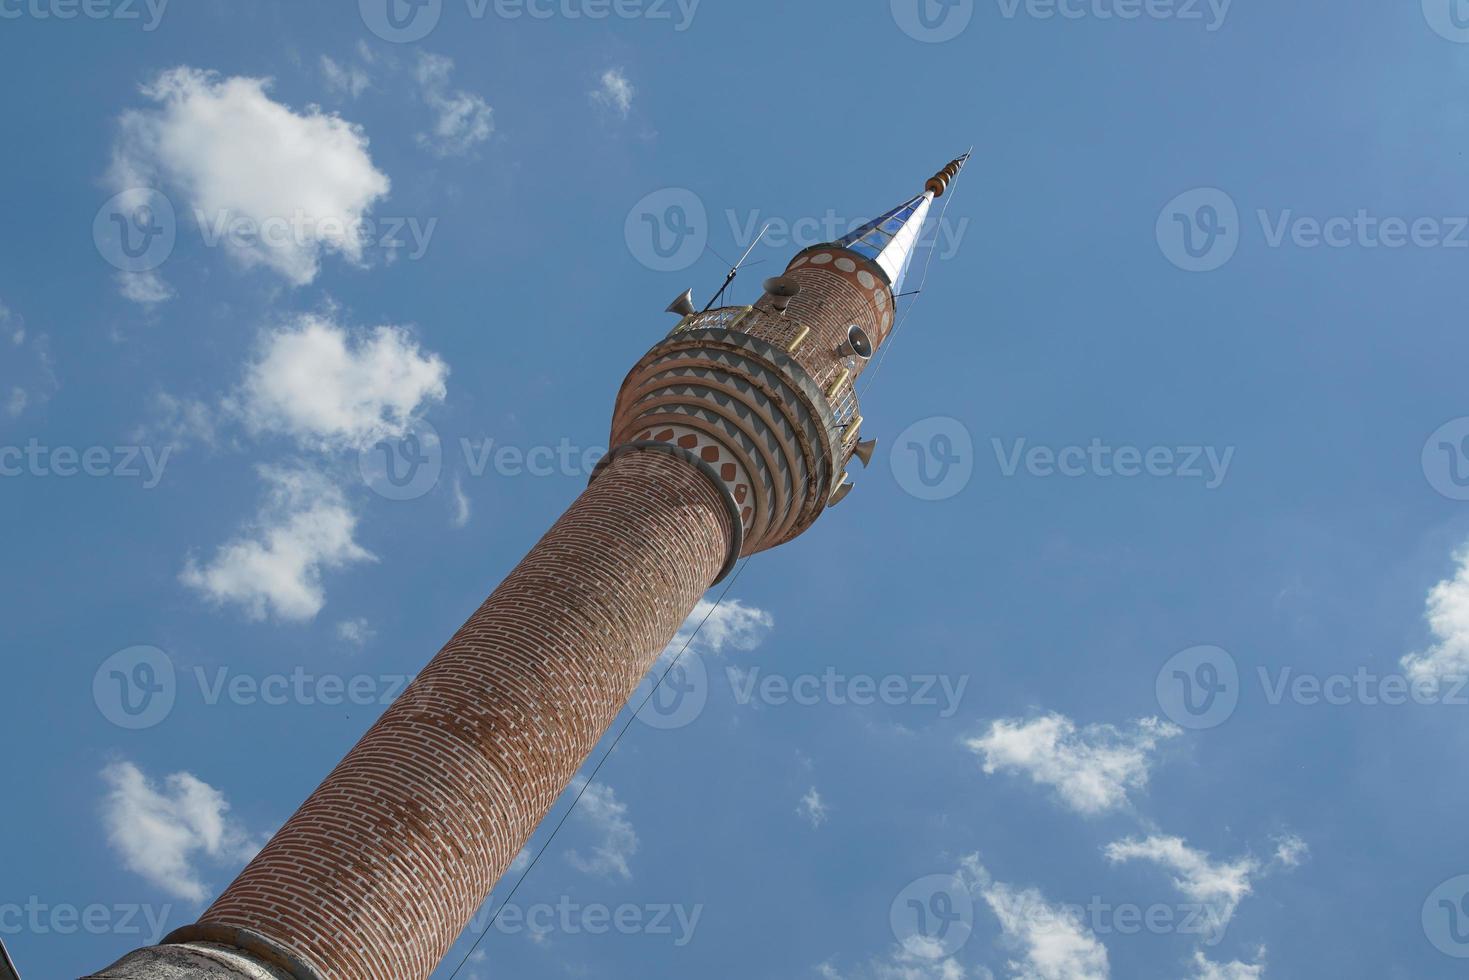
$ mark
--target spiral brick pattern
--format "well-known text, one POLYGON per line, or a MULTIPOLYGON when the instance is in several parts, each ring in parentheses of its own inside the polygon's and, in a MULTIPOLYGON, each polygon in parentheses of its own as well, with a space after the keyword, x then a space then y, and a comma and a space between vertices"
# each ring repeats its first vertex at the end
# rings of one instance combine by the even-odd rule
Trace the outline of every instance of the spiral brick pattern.
MULTIPOLYGON (((721 569, 732 527, 721 489, 694 465, 664 453, 630 452, 615 458, 205 914, 196 932, 217 934, 221 928, 245 929, 275 941, 328 980, 419 980, 429 975, 721 569)), ((169 941, 190 939, 187 928, 169 941)))

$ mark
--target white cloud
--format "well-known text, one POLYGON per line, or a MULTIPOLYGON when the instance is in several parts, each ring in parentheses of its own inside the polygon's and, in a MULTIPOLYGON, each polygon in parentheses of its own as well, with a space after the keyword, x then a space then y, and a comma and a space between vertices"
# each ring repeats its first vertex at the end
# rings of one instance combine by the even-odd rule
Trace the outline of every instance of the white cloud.
POLYGON ((461 478, 456 475, 453 485, 453 497, 454 507, 453 526, 460 528, 467 526, 471 516, 471 501, 464 491, 461 478))
POLYGON ((161 439, 178 450, 195 443, 215 448, 219 441, 217 413, 203 401, 177 397, 161 391, 154 398, 153 418, 135 431, 133 437, 141 443, 151 438, 161 439))
POLYGON ((676 654, 687 645, 691 653, 718 655, 730 650, 748 652, 758 647, 774 625, 773 616, 768 612, 745 604, 739 600, 728 598, 717 604, 705 599, 699 600, 666 649, 665 656, 676 654))
POLYGON ((201 903, 206 897, 206 887, 195 862, 203 856, 226 868, 249 861, 260 847, 229 814, 229 805, 221 792, 184 771, 166 776, 161 789, 130 762, 119 762, 106 767, 101 774, 109 789, 103 808, 103 819, 111 845, 128 868, 176 897, 201 903))
MULTIPOLYGON (((262 231, 254 236, 221 235, 222 247, 247 267, 264 265, 298 286, 315 280, 323 253, 336 252, 354 262, 362 261, 361 219, 391 187, 388 178, 373 166, 362 129, 314 106, 300 114, 267 96, 268 79, 221 76, 186 66, 163 72, 141 91, 156 107, 124 112, 109 178, 119 192, 158 185, 174 190, 193 210, 206 237, 220 234, 232 220, 247 219, 262 231)), ((151 302, 167 296, 167 287, 155 276, 127 276, 123 291, 132 298, 151 302)))
POLYGON ((118 272, 115 277, 121 294, 130 301, 147 306, 159 304, 171 299, 175 294, 173 290, 155 271, 139 271, 137 272, 118 272))
POLYGON ((1300 836, 1293 834, 1287 834, 1273 839, 1276 846, 1275 863, 1284 868, 1293 868, 1299 866, 1309 854, 1309 846, 1300 836))
POLYGON ((631 878, 629 861, 639 848, 639 840, 632 824, 627 818, 627 806, 616 799, 613 789, 603 784, 595 784, 585 789, 576 805, 575 812, 578 819, 598 833, 601 839, 592 849, 588 857, 574 850, 566 852, 566 858, 572 866, 585 873, 611 877, 631 878))
POLYGON ((328 90, 339 98, 348 97, 355 99, 365 91, 371 82, 365 70, 355 65, 341 64, 326 55, 321 55, 321 68, 328 90))
POLYGON ((810 823, 813 828, 819 828, 828 820, 828 808, 816 788, 812 787, 801 799, 795 812, 810 823))
POLYGON ((339 622, 336 627, 336 633, 339 639, 353 646, 360 648, 364 646, 376 637, 376 632, 366 618, 356 618, 339 622))
POLYGON ((1232 862, 1213 862, 1207 853, 1189 847, 1181 838, 1155 835, 1141 840, 1127 839, 1109 844, 1104 851, 1107 859, 1115 864, 1135 859, 1153 862, 1171 872, 1173 884, 1184 897, 1204 908, 1212 935, 1221 937, 1240 901, 1252 892, 1251 877, 1261 870, 1259 863, 1249 856, 1232 862))
MULTIPOLYGON (((956 959, 944 955, 934 940, 915 936, 893 947, 888 953, 874 958, 850 975, 850 980, 965 980, 971 976, 976 980, 989 980, 991 974, 982 968, 975 974, 968 973, 956 959)), ((831 961, 817 965, 816 971, 823 980, 849 980, 848 976, 838 971, 831 961)))
POLYGON ((1127 804, 1129 791, 1142 790, 1148 782, 1152 754, 1161 741, 1182 734, 1179 728, 1152 717, 1135 722, 1131 731, 1123 731, 1111 725, 1091 725, 1080 729, 1067 717, 1054 713, 1028 720, 996 720, 985 735, 965 740, 966 747, 983 758, 984 773, 1011 772, 1027 774, 1034 782, 1051 787, 1065 804, 1081 814, 1096 815, 1127 804))
POLYGON ((44 404, 59 387, 50 355, 49 337, 45 333, 32 335, 27 330, 23 319, 0 301, 0 340, 6 341, 14 351, 0 358, 0 414, 15 419, 27 410, 44 404))
POLYGON ((1226 964, 1213 963, 1201 952, 1196 952, 1192 962, 1194 972, 1190 980, 1260 980, 1264 975, 1264 960, 1265 951, 1262 947, 1256 956, 1257 962, 1251 965, 1237 960, 1226 964))
POLYGON ((1469 676, 1469 546, 1464 546, 1453 556, 1458 565, 1453 578, 1440 581, 1427 593, 1426 616, 1436 641, 1427 650, 1403 656, 1401 664, 1408 675, 1415 683, 1469 676))
POLYGON ((232 406, 253 433, 272 432, 291 436, 306 446, 322 449, 364 449, 383 439, 403 436, 426 403, 444 400, 448 367, 435 353, 424 354, 404 328, 383 325, 368 331, 348 331, 322 316, 303 315, 294 323, 265 334, 258 357, 247 369, 245 380, 232 406))
POLYGON ((423 101, 436 115, 431 131, 418 133, 417 138, 420 145, 441 157, 466 154, 476 145, 487 140, 493 132, 493 110, 482 97, 463 90, 450 90, 450 78, 454 65, 452 58, 420 52, 416 75, 423 101))
POLYGON ((873 980, 963 980, 968 974, 955 958, 942 955, 935 940, 915 936, 909 938, 890 954, 889 958, 873 961, 870 972, 873 980))
POLYGON ((591 100, 596 104, 612 109, 623 118, 628 117, 636 90, 629 81, 621 68, 614 67, 607 70, 602 74, 598 87, 589 93, 591 100))
POLYGON ((180 581, 217 603, 235 603, 255 620, 270 615, 285 621, 310 621, 325 605, 322 571, 376 559, 353 540, 357 522, 339 489, 323 476, 309 470, 262 466, 258 471, 268 485, 267 498, 255 523, 218 550, 211 561, 201 567, 190 557, 180 581))
POLYGON ((1108 980, 1110 972, 1107 950, 1075 912, 1048 902, 1038 889, 1019 889, 994 880, 975 855, 968 855, 961 863, 960 876, 972 891, 984 900, 998 920, 1003 933, 1002 941, 1020 957, 1007 963, 1011 980, 1108 980))

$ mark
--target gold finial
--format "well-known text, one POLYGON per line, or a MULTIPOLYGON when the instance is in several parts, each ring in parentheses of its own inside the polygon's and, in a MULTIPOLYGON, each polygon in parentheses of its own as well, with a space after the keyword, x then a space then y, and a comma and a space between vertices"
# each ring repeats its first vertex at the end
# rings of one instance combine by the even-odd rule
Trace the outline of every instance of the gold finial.
POLYGON ((925 190, 933 193, 935 198, 942 196, 951 182, 956 177, 967 161, 969 154, 965 155, 950 162, 927 182, 925 190))

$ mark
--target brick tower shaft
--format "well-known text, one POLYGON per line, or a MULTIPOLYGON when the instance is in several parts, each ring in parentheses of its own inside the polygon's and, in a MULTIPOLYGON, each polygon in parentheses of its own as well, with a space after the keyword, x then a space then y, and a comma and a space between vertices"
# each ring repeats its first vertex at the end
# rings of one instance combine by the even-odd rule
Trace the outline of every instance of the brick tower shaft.
MULTIPOLYGON (((165 941, 195 944, 203 957, 212 944, 242 949, 302 980, 417 980, 428 977, 724 565, 731 539, 731 514, 720 492, 694 463, 663 451, 621 453, 609 464, 201 918, 165 941)), ((97 977, 157 977, 143 950, 133 973, 126 959, 97 977)))

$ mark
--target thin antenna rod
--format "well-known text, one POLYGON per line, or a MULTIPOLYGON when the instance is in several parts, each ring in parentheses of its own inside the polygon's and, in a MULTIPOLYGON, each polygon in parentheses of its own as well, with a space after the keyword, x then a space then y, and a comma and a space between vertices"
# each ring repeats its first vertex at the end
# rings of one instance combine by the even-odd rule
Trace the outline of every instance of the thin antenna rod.
POLYGON ((768 222, 761 230, 755 239, 745 251, 739 260, 730 270, 722 286, 701 312, 706 312, 714 306, 722 297, 737 276, 740 268, 753 250, 760 243, 770 226, 768 222))

